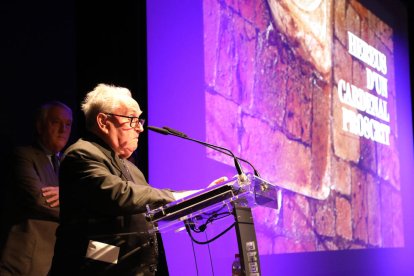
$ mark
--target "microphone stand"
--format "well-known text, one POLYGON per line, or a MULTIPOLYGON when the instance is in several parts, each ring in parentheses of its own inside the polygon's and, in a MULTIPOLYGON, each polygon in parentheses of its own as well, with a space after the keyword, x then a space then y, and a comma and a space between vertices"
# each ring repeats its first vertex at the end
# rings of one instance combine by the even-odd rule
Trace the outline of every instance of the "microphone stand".
MULTIPOLYGON (((200 142, 204 145, 210 148, 214 149, 219 152, 227 155, 237 159, 248 164, 253 170, 255 176, 260 177, 260 175, 259 173, 253 165, 248 161, 242 158, 236 156, 235 157, 233 153, 229 153, 229 150, 226 149, 226 151, 222 150, 220 147, 204 142, 198 141, 200 142)), ((184 133, 178 131, 174 129, 165 126, 161 129, 164 129, 171 133, 171 135, 178 136, 184 138, 188 138, 188 136, 184 133)))
POLYGON ((170 135, 201 144, 215 150, 226 154, 233 157, 234 162, 238 175, 239 184, 243 184, 244 183, 248 180, 247 177, 243 171, 241 166, 239 162, 239 158, 235 156, 235 154, 230 150, 226 148, 214 145, 198 140, 189 137, 185 134, 168 127, 158 128, 159 127, 147 126, 148 129, 164 135, 170 135))

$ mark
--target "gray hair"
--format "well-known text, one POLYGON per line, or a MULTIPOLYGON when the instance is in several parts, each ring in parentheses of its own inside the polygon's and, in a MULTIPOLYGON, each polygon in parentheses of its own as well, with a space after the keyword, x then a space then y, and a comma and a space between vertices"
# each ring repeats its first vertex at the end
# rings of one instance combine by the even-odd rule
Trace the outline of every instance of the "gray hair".
POLYGON ((111 113, 116 109, 122 106, 129 107, 138 110, 139 106, 137 102, 133 99, 131 93, 127 88, 104 84, 98 84, 93 90, 87 93, 84 100, 81 105, 81 108, 85 116, 86 122, 86 128, 90 130, 94 128, 96 124, 96 116, 101 112, 106 112, 111 113))
POLYGON ((39 123, 45 123, 47 119, 49 111, 53 108, 56 107, 60 107, 64 109, 65 109, 71 113, 72 113, 72 110, 65 104, 59 101, 51 101, 43 104, 39 107, 36 113, 36 122, 39 123))
POLYGON ((59 101, 50 101, 43 104, 36 110, 35 121, 36 131, 35 129, 36 135, 40 134, 38 132, 38 127, 39 127, 43 128, 45 125, 48 118, 49 112, 52 108, 59 107, 65 109, 71 113, 72 115, 72 111, 70 107, 69 107, 65 104, 59 101))

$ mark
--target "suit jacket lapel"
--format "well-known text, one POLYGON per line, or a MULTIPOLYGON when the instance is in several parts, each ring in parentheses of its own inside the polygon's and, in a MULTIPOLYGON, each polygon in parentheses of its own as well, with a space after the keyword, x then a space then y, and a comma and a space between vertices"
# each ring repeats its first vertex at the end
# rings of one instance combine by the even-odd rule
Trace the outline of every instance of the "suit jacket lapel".
POLYGON ((114 168, 119 171, 120 174, 123 179, 132 181, 134 180, 127 176, 129 175, 123 163, 119 157, 115 154, 115 152, 102 145, 97 141, 92 141, 94 140, 90 141, 90 142, 100 149, 108 159, 111 163, 114 168))
POLYGON ((39 167, 38 172, 41 177, 44 181, 44 183, 49 183, 49 185, 57 186, 59 184, 58 177, 55 172, 52 165, 50 160, 48 157, 46 152, 42 149, 36 146, 35 147, 35 156, 36 162, 39 167), (44 170, 45 166, 48 170, 44 170))

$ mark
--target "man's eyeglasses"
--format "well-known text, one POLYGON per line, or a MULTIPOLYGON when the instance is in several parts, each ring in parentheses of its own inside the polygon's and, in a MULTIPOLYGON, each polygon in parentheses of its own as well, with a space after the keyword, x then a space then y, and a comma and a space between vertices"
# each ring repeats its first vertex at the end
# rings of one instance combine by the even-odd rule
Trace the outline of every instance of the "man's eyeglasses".
POLYGON ((138 117, 122 115, 110 113, 104 113, 107 115, 116 116, 120 117, 127 118, 130 120, 130 126, 131 128, 135 128, 139 126, 143 127, 145 123, 145 119, 140 118, 138 117))

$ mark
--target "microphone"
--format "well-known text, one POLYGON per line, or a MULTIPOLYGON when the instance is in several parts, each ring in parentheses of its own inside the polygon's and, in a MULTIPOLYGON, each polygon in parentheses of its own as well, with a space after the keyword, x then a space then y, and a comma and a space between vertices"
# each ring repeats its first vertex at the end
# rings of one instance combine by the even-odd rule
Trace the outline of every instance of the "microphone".
POLYGON ((240 164, 237 157, 235 156, 233 152, 226 148, 214 145, 201 141, 188 137, 186 134, 168 127, 158 128, 159 127, 147 126, 148 129, 164 135, 171 135, 188 140, 198 143, 218 151, 226 153, 228 155, 233 157, 235 166, 238 174, 239 176, 239 181, 242 183, 246 181, 247 181, 247 177, 244 173, 240 164))
POLYGON ((244 173, 238 159, 232 151, 226 148, 210 144, 202 141, 196 140, 192 138, 189 138, 186 134, 171 128, 165 126, 162 128, 168 131, 169 131, 171 135, 182 138, 184 139, 193 141, 206 146, 215 150, 222 152, 224 151, 228 153, 228 155, 232 156, 234 160, 234 162, 237 172, 239 176, 239 181, 242 183, 246 181, 247 181, 247 177, 244 173))
POLYGON ((148 129, 161 134, 165 135, 169 135, 171 134, 170 131, 167 130, 162 128, 150 126, 147 126, 148 129))
POLYGON ((187 138, 188 136, 186 134, 171 128, 165 126, 161 129, 164 129, 168 131, 174 135, 175 134, 177 136, 179 136, 187 138))
MULTIPOLYGON (((260 177, 259 173, 253 165, 248 161, 242 158, 235 156, 231 151, 227 149, 223 150, 220 147, 200 141, 202 144, 219 152, 227 155, 237 159, 248 164, 253 170, 255 176, 260 177)), ((158 132, 160 133, 166 130, 171 133, 165 134, 166 135, 171 134, 175 136, 179 136, 183 138, 189 137, 186 134, 177 130, 165 126, 161 128, 152 127, 149 129, 153 128, 158 129, 153 131, 155 131, 162 130, 158 132)), ((164 134, 164 133, 165 132, 161 133, 164 134)))

